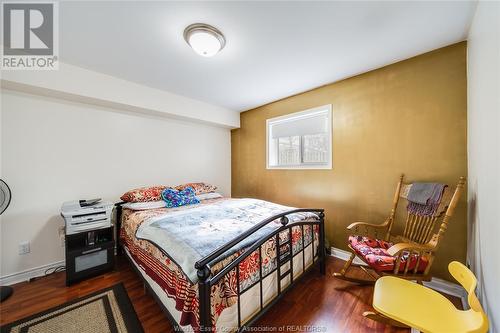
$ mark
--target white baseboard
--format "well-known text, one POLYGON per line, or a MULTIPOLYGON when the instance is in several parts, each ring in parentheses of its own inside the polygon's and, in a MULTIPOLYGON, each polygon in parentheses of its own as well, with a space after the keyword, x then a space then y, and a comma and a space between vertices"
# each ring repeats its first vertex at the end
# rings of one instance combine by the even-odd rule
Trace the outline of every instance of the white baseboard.
MULTIPOLYGON (((331 255, 335 257, 343 260, 346 261, 350 258, 351 252, 340 249, 339 248, 331 247, 331 255)), ((356 257, 353 261, 354 264, 365 265, 366 265, 363 261, 356 257)))
MULTIPOLYGON (((467 293, 460 285, 442 279, 436 278, 432 278, 432 280, 428 282, 423 282, 425 286, 437 291, 453 296, 460 298, 462 302, 464 309, 468 308, 467 293)), ((331 246, 331 255, 342 260, 347 261, 351 254, 351 252, 340 249, 331 246)), ((363 261, 356 257, 353 262, 356 264, 365 264, 363 261)))
POLYGON ((44 265, 23 271, 7 275, 0 277, 0 285, 5 286, 27 281, 32 278, 44 275, 46 270, 55 268, 59 266, 63 266, 66 262, 64 260, 44 265))
POLYGON ((437 291, 453 296, 460 298, 462 303, 463 308, 465 309, 469 308, 468 303, 467 297, 468 295, 466 291, 462 286, 442 279, 436 278, 432 278, 432 280, 427 282, 424 281, 423 283, 425 286, 437 291))

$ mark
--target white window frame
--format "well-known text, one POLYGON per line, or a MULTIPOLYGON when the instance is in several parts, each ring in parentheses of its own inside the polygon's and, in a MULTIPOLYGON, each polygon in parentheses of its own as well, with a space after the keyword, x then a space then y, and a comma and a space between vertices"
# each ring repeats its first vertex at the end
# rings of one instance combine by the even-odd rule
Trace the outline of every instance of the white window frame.
MULTIPOLYGON (((333 169, 333 126, 332 105, 330 104, 325 105, 286 115, 269 119, 266 120, 266 168, 270 170, 275 169, 297 169, 301 170, 308 169, 333 169), (329 138, 328 143, 328 159, 327 163, 303 163, 295 165, 279 165, 273 166, 269 164, 270 158, 270 151, 269 146, 271 141, 273 140, 270 136, 270 127, 274 124, 315 113, 327 110, 328 124, 328 129, 327 129, 329 138)), ((301 151, 303 148, 302 143, 301 145, 301 151)))

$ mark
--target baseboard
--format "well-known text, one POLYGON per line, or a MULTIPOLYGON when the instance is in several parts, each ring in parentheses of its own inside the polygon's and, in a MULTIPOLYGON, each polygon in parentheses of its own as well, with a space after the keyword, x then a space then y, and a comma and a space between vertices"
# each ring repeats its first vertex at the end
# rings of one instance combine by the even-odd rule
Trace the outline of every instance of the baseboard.
MULTIPOLYGON (((346 261, 350 258, 351 254, 351 252, 340 249, 339 248, 331 247, 331 256, 333 256, 342 260, 346 261)), ((366 265, 363 261, 356 257, 353 261, 353 263, 361 265, 366 265)))
POLYGON ((0 285, 5 286, 27 281, 32 278, 44 275, 46 270, 55 268, 59 266, 63 266, 65 264, 64 260, 44 265, 23 271, 7 275, 0 277, 0 285))
POLYGON ((469 308, 468 304, 467 295, 468 297, 466 290, 460 285, 438 278, 432 278, 432 280, 427 282, 423 282, 425 286, 437 291, 453 296, 457 297, 461 299, 463 308, 465 309, 469 308))
MULTIPOLYGON (((465 309, 468 308, 467 296, 467 292, 459 285, 442 279, 436 278, 432 278, 432 280, 428 282, 424 282, 424 285, 434 290, 453 296, 460 298, 465 309)), ((342 260, 347 261, 352 253, 347 251, 333 247, 331 247, 331 255, 342 260)), ((363 261, 356 257, 353 262, 356 264, 365 264, 363 261)))

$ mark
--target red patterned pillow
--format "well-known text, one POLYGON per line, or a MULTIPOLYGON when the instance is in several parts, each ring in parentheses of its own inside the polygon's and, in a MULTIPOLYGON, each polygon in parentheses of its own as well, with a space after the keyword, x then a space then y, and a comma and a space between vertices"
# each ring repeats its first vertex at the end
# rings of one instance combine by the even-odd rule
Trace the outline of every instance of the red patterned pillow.
POLYGON ((198 195, 206 193, 215 192, 217 188, 216 186, 209 184, 201 182, 197 183, 189 183, 178 185, 175 188, 176 190, 181 191, 188 187, 192 187, 195 191, 195 195, 198 195))
POLYGON ((125 193, 121 196, 121 200, 128 202, 141 202, 158 201, 162 200, 161 194, 168 186, 159 185, 157 186, 153 186, 140 188, 131 190, 125 193))

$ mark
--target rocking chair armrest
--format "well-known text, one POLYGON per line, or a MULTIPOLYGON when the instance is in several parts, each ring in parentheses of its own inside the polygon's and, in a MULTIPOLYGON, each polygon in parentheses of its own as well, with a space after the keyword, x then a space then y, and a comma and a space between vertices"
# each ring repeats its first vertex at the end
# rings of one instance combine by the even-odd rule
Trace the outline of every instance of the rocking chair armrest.
POLYGON ((422 252, 434 252, 434 248, 427 245, 423 245, 408 243, 397 243, 390 247, 387 251, 389 255, 394 256, 399 255, 401 252, 410 251, 421 253, 422 252))
POLYGON ((383 222, 385 223, 379 224, 375 224, 363 222, 357 222, 353 223, 348 226, 347 227, 348 230, 351 230, 357 227, 367 227, 377 229, 384 229, 388 227, 388 220, 387 220, 383 222))

